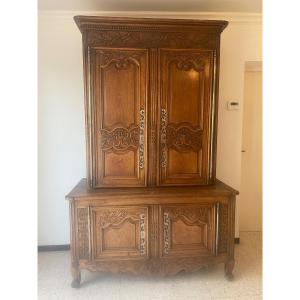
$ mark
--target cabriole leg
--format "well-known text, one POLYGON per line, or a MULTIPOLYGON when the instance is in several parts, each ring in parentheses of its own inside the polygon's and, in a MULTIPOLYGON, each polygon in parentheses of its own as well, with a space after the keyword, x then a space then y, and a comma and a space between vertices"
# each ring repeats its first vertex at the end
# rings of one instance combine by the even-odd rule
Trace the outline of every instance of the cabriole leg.
POLYGON ((225 271, 225 276, 228 280, 232 280, 233 278, 233 270, 235 262, 233 258, 230 258, 225 264, 224 273, 225 271))
POLYGON ((75 288, 79 288, 80 286, 81 278, 81 274, 80 270, 78 266, 72 266, 71 271, 73 279, 73 280, 71 284, 72 287, 75 288))

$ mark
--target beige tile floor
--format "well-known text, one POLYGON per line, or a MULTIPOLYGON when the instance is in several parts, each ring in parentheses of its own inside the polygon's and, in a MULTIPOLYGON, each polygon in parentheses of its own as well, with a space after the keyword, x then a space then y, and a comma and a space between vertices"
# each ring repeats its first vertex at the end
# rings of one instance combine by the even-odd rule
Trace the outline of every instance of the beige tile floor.
POLYGON ((240 235, 241 243, 235 247, 235 253, 236 263, 234 271, 235 277, 234 281, 228 281, 224 279, 223 270, 223 265, 214 266, 191 274, 180 274, 176 276, 162 279, 128 276, 130 275, 111 275, 107 274, 91 273, 87 271, 82 271, 82 283, 80 289, 73 289, 70 287, 71 279, 69 268, 69 251, 47 252, 40 252, 38 258, 38 295, 40 300, 47 299, 88 299, 115 300, 157 300, 161 299, 166 300, 172 299, 173 300, 182 299, 186 300, 227 299, 251 300, 262 299, 262 246, 261 233, 257 232, 242 232, 240 235))

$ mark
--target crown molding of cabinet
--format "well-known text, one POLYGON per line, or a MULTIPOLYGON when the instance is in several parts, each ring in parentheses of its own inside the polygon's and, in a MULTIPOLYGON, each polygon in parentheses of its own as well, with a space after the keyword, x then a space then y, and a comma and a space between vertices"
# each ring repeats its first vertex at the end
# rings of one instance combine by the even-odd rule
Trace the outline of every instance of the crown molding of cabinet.
POLYGON ((226 20, 232 23, 262 23, 262 13, 254 13, 232 12, 179 12, 145 11, 72 11, 50 10, 39 10, 38 12, 39 16, 54 16, 59 17, 72 18, 76 15, 105 16, 118 17, 136 17, 143 18, 141 17, 158 18, 167 18, 194 19, 217 20, 219 19, 226 20))

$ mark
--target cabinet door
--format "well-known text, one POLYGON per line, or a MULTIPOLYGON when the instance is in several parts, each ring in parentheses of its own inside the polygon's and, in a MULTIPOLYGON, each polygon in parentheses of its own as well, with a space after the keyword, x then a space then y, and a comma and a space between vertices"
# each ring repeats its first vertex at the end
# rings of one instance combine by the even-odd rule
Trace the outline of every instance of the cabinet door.
POLYGON ((129 206, 127 207, 97 207, 91 208, 91 225, 92 230, 91 234, 92 238, 92 259, 96 260, 117 258, 115 259, 146 259, 148 256, 148 207, 136 207, 129 206))
POLYGON ((216 254, 216 236, 217 204, 186 204, 184 205, 166 205, 160 207, 160 253, 161 257, 182 256, 208 256, 216 254))
POLYGON ((195 185, 208 184, 212 175, 213 137, 212 131, 214 122, 214 79, 214 72, 215 60, 213 51, 189 50, 159 49, 159 89, 160 95, 159 120, 159 154, 160 158, 159 167, 159 185, 195 185))
POLYGON ((112 186, 116 187, 137 186, 146 186, 147 159, 147 93, 148 71, 148 51, 143 49, 123 49, 93 48, 91 58, 91 67, 94 68, 94 77, 90 78, 93 91, 93 96, 91 99, 91 126, 92 130, 91 135, 93 139, 90 146, 92 150, 89 154, 91 156, 92 172, 91 176, 94 187, 112 186))

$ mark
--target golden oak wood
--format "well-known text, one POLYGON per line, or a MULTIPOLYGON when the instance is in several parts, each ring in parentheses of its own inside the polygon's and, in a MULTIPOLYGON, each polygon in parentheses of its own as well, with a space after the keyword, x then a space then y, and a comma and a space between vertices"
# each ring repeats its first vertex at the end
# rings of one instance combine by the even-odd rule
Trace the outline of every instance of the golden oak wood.
POLYGON ((209 51, 189 49, 185 50, 179 49, 159 49, 160 73, 160 110, 161 116, 159 124, 161 137, 160 150, 161 159, 159 177, 159 185, 201 185, 210 183, 210 171, 212 167, 211 162, 209 159, 212 135, 210 137, 210 125, 213 115, 210 111, 212 106, 212 85, 215 54, 213 50, 209 51))
POLYGON ((95 146, 95 187, 110 186, 143 186, 146 184, 147 162, 147 135, 148 123, 146 118, 147 112, 148 64, 148 51, 144 49, 102 48, 94 48, 90 50, 90 55, 96 63, 91 65, 91 70, 94 74, 95 82, 92 86, 94 102, 93 108, 95 121, 94 126, 95 133, 93 143, 95 146))
POLYGON ((215 178, 220 34, 227 25, 226 21, 151 19, 75 16, 75 20, 82 34, 83 48, 87 151, 87 179, 82 179, 66 197, 70 203, 71 252, 73 287, 80 287, 81 269, 119 273, 170 275, 183 271, 190 272, 211 264, 225 263, 225 275, 231 279, 234 262, 234 216, 236 191, 215 178))
POLYGON ((216 163, 216 136, 220 32, 227 26, 227 21, 210 21, 116 18, 76 16, 75 20, 83 35, 87 150, 87 176, 90 187, 107 187, 179 185, 202 185, 214 183, 216 163))

